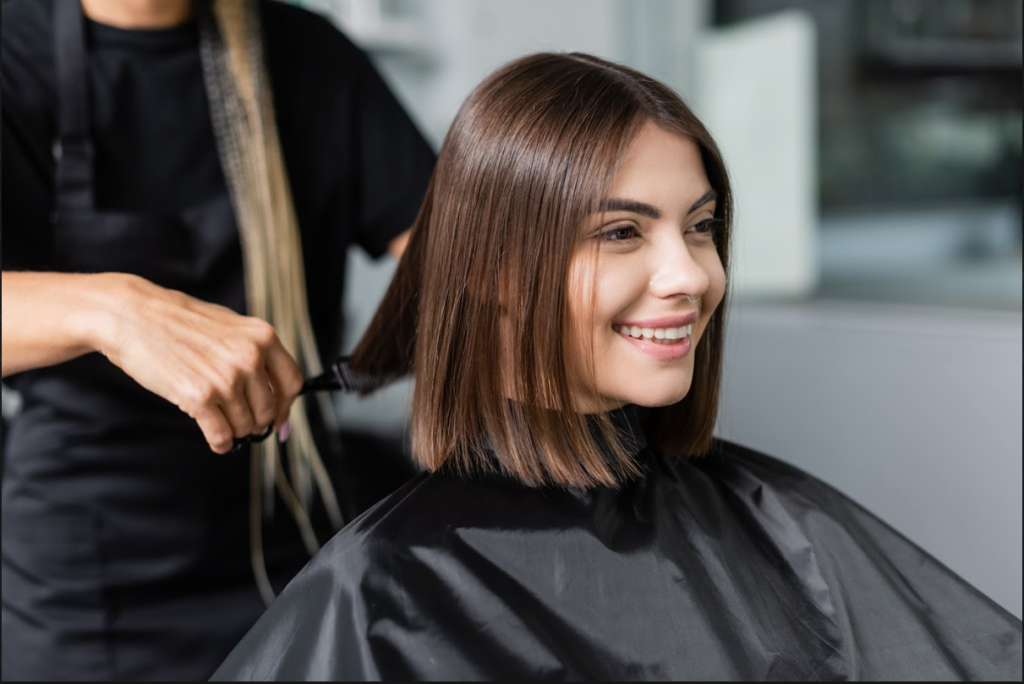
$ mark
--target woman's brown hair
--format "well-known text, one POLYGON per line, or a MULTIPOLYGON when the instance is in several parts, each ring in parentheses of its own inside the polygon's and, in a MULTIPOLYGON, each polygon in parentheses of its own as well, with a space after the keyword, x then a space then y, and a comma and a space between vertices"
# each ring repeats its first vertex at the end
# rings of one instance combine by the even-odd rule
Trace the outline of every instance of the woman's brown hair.
MULTIPOLYGON (((574 487, 615 486, 639 470, 607 416, 584 416, 573 410, 572 328, 567 301, 567 274, 585 220, 597 210, 625 150, 646 122, 693 140, 699 147, 709 181, 718 194, 717 215, 725 225, 715 238, 719 257, 727 269, 732 202, 725 166, 710 134, 678 96, 662 84, 631 69, 587 55, 539 53, 513 61, 490 76, 471 93, 449 130, 405 253, 383 301, 350 361, 356 370, 380 374, 414 373, 416 381, 411 414, 412 452, 420 464, 432 471, 444 466, 463 474, 497 469, 526 484, 574 487)), ((712 315, 697 352, 691 389, 683 400, 671 406, 641 409, 649 441, 672 454, 695 455, 708 451, 716 418, 724 331, 723 305, 712 315)))

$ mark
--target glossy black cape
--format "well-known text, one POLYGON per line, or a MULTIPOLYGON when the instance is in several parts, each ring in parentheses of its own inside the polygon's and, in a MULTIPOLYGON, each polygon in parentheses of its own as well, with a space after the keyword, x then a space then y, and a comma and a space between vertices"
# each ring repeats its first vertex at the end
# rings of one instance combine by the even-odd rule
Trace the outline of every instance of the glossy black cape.
POLYGON ((709 457, 688 460, 666 459, 645 448, 639 454, 647 474, 618 491, 535 490, 498 476, 465 480, 443 472, 419 477, 343 529, 288 587, 214 675, 214 679, 361 680, 373 679, 832 680, 852 679, 1021 680, 1021 623, 919 548, 839 492, 800 470, 741 447, 720 442, 709 457))

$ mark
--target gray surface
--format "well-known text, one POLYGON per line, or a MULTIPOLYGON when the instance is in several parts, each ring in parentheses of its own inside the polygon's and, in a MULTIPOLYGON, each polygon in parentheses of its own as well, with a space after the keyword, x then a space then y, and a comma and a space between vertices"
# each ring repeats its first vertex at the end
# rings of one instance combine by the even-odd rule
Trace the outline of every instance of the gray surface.
POLYGON ((822 281, 817 295, 850 300, 886 301, 1020 312, 1022 303, 1021 216, 1020 203, 990 200, 970 203, 953 203, 928 209, 877 211, 825 216, 822 221, 819 240, 819 254, 822 281))
POLYGON ((719 434, 795 464, 833 484, 898 529, 1017 616, 1021 616, 1022 536, 1021 414, 1022 410, 1022 328, 1020 311, 1014 313, 820 301, 808 304, 735 306, 730 319, 719 434))

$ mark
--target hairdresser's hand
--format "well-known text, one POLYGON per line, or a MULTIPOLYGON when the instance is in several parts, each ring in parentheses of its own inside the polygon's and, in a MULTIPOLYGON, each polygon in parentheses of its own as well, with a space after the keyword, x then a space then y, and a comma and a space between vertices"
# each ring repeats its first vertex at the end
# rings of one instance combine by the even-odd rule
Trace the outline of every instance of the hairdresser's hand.
POLYGON ((97 345, 97 349, 144 387, 170 401, 196 420, 213 452, 229 452, 234 439, 258 433, 272 424, 282 437, 286 437, 289 408, 303 385, 302 372, 268 323, 154 284, 141 278, 111 274, 122 290, 118 308, 107 320, 106 331, 97 345))

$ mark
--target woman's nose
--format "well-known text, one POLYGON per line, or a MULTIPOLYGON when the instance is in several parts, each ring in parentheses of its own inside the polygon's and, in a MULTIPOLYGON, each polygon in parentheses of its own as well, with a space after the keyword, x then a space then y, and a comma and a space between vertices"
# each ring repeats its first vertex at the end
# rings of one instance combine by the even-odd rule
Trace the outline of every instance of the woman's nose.
POLYGON ((673 240, 668 244, 656 245, 651 254, 652 264, 649 288, 652 294, 660 298, 671 298, 688 296, 692 298, 705 294, 710 285, 710 277, 708 272, 692 254, 684 238, 680 236, 678 240, 673 240))

